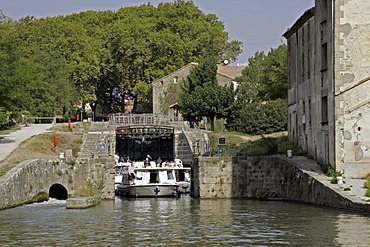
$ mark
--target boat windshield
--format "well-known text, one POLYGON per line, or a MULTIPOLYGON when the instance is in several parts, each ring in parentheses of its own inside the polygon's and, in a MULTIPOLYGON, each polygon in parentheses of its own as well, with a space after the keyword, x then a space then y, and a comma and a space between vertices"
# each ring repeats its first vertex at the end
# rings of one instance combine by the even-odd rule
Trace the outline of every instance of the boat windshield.
POLYGON ((167 171, 167 179, 170 180, 174 180, 174 175, 172 171, 167 171))

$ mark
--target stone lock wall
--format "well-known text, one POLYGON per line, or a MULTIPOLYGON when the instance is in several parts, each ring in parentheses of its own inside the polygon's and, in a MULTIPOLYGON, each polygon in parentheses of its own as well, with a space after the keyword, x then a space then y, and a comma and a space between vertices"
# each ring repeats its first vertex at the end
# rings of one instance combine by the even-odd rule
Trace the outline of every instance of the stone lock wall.
POLYGON ((370 212, 370 204, 363 204, 354 202, 342 196, 302 170, 286 157, 280 156, 275 157, 232 157, 199 157, 194 161, 192 172, 193 177, 192 186, 192 196, 198 198, 249 198, 267 200, 286 200, 340 208, 344 208, 370 212))

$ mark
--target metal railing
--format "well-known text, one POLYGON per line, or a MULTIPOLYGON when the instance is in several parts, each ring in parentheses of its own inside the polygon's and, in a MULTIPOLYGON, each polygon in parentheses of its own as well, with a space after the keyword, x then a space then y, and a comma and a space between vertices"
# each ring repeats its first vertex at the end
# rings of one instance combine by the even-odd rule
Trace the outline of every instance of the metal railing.
POLYGON ((162 115, 156 114, 125 114, 119 113, 117 114, 112 114, 110 117, 110 121, 115 124, 120 125, 169 125, 169 119, 162 115))

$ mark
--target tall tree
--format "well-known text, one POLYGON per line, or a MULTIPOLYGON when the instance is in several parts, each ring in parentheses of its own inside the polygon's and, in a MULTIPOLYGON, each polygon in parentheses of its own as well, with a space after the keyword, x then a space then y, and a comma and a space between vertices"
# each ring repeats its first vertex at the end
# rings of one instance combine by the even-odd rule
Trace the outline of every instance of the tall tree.
POLYGON ((213 41, 212 39, 209 48, 204 58, 200 61, 199 65, 192 70, 185 81, 183 89, 183 94, 181 95, 180 106, 183 116, 190 121, 194 120, 197 117, 205 116, 210 118, 211 130, 214 130, 214 122, 216 117, 226 117, 228 114, 228 109, 234 100, 233 91, 229 89, 233 86, 227 86, 223 87, 218 85, 217 76, 217 56, 213 47, 213 41))
POLYGON ((232 109, 232 117, 228 118, 227 129, 253 134, 262 134, 285 130, 287 126, 287 72, 286 45, 282 45, 277 48, 270 51, 267 55, 262 52, 258 52, 248 60, 248 66, 242 72, 242 76, 236 79, 239 84, 237 92, 237 100, 232 109))
POLYGON ((287 54, 286 56, 287 47, 284 43, 277 48, 270 50, 267 55, 262 52, 256 52, 254 56, 248 59, 248 65, 242 72, 242 76, 236 79, 239 83, 238 90, 238 98, 245 101, 243 103, 259 100, 265 100, 286 99, 287 95, 287 54))
MULTIPOLYGON (((151 83, 191 62, 198 61, 204 54, 207 48, 211 33, 214 33, 215 52, 217 56, 233 61, 241 51, 241 43, 237 41, 229 41, 223 24, 214 14, 205 15, 192 1, 178 0, 171 3, 163 3, 155 7, 150 4, 133 7, 122 8, 115 12, 109 11, 89 11, 67 16, 50 17, 42 19, 38 19, 28 16, 16 22, 12 22, 0 17, 0 32, 5 35, 0 37, 0 53, 5 59, 0 61, 0 70, 5 71, 0 77, 3 83, 5 97, 0 100, 15 108, 23 107, 23 101, 17 101, 15 96, 23 94, 21 88, 27 88, 37 95, 42 94, 46 103, 54 98, 47 94, 49 90, 36 89, 38 85, 46 86, 45 82, 37 84, 37 82, 50 77, 45 69, 48 65, 43 66, 36 61, 47 61, 52 67, 56 64, 61 63, 60 70, 69 76, 67 85, 69 90, 75 91, 81 104, 90 103, 93 109, 100 106, 100 112, 105 114, 123 110, 126 99, 135 99, 135 107, 134 112, 146 112, 151 111, 151 83), (11 89, 13 95, 5 93, 7 89, 11 89), (34 62, 38 66, 31 66, 34 62), (50 55, 50 59, 45 58, 50 55), (12 102, 16 101, 17 105, 12 102)), ((32 106, 32 101, 24 101, 32 106)), ((36 107, 32 111, 42 110, 36 107)), ((71 95, 70 101, 75 96, 71 95)), ((65 79, 60 77, 61 82, 65 79)), ((51 108, 45 111, 50 112, 51 108)))

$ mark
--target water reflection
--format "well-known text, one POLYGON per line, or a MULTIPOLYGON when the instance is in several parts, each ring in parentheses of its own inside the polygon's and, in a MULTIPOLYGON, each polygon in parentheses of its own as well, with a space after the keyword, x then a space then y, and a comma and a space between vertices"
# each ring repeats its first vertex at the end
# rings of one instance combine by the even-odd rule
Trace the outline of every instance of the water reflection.
POLYGON ((369 217, 357 215, 347 214, 338 214, 336 222, 336 230, 337 234, 336 241, 339 246, 364 246, 369 246, 370 242, 367 242, 367 245, 365 245, 364 240, 369 239, 370 233, 370 221, 369 217))
POLYGON ((105 201, 96 207, 84 210, 65 210, 65 202, 58 201, 24 206, 0 212, 0 242, 2 246, 12 246, 16 245, 29 246, 41 245, 46 246, 79 246, 83 245, 96 246, 223 246, 367 246, 370 241, 369 227, 369 218, 365 215, 337 210, 283 202, 264 202, 260 201, 219 199, 196 200, 184 195, 181 199, 168 198, 158 199, 119 199, 112 201, 105 201))

